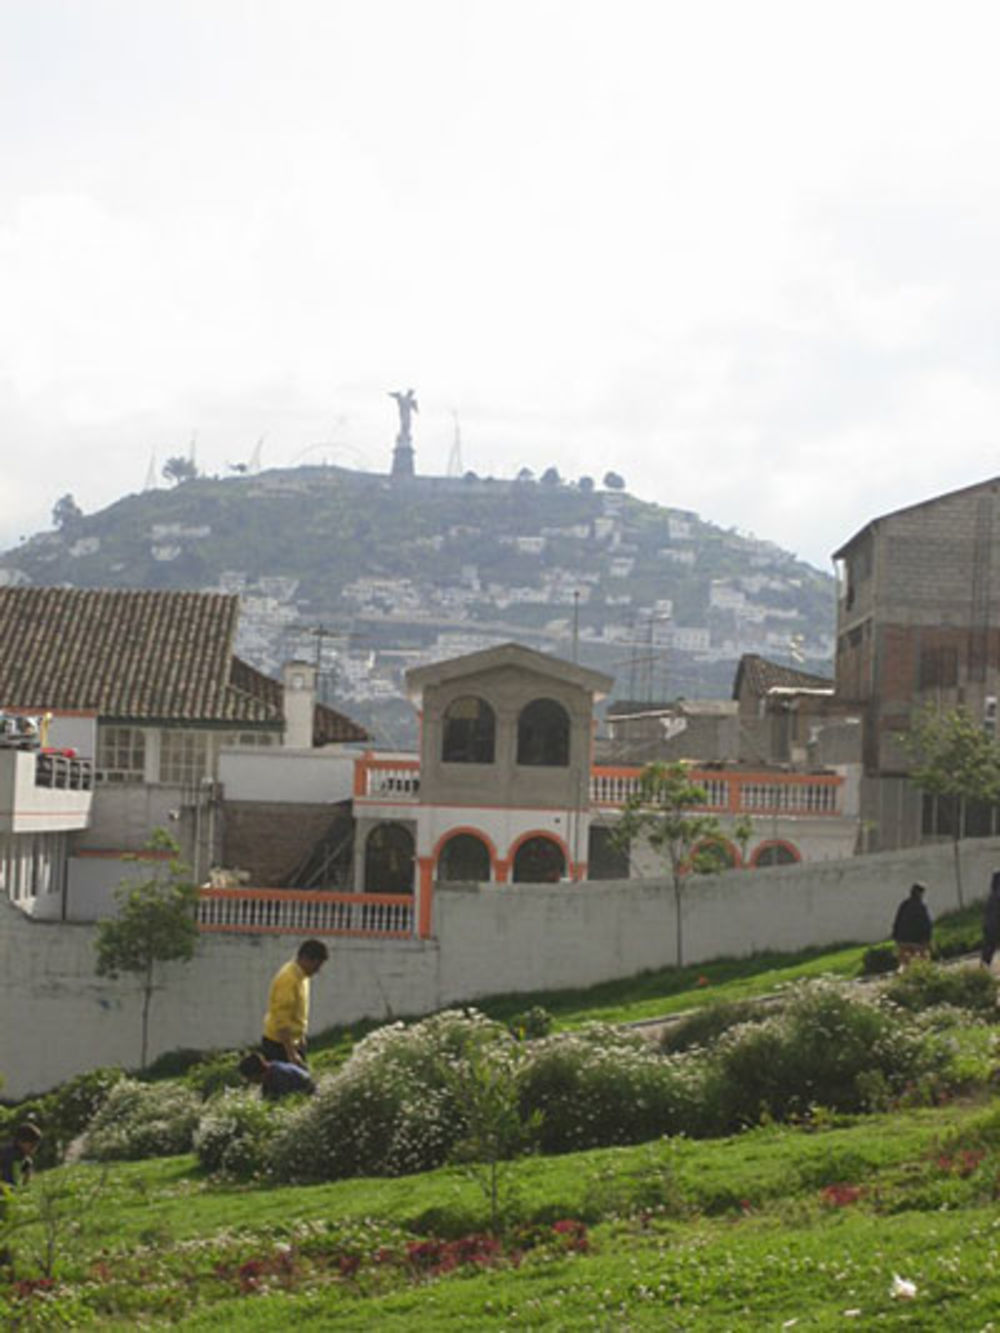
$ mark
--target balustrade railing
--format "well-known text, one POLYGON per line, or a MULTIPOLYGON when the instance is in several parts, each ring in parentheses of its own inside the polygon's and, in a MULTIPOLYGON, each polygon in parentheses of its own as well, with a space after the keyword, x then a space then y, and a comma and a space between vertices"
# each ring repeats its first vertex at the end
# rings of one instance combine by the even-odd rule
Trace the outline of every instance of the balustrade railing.
POLYGON ((92 760, 53 753, 42 752, 37 755, 35 770, 35 786, 52 789, 89 791, 93 789, 94 775, 92 760))
MULTIPOLYGON (((758 815, 775 814, 836 816, 841 813, 841 796, 845 780, 838 774, 771 774, 692 769, 688 770, 691 780, 704 788, 707 798, 703 809, 717 813, 758 815)), ((356 764, 355 796, 398 802, 416 802, 421 784, 419 760, 399 757, 381 758, 367 755, 356 764)), ((593 804, 608 807, 621 806, 637 792, 642 771, 640 767, 596 765, 591 770, 590 799, 593 804)))
POLYGON ((290 933, 308 935, 372 936, 383 938, 408 938, 413 935, 414 921, 413 898, 409 895, 329 893, 294 890, 266 889, 224 889, 202 888, 199 893, 197 924, 202 932, 265 933, 290 933))

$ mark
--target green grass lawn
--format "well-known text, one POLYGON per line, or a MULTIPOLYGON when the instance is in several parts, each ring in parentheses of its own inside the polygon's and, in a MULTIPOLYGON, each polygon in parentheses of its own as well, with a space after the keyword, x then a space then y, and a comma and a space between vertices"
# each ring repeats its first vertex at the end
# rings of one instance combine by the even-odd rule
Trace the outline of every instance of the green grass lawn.
MULTIPOLYGON (((275 1330, 299 1324, 331 1329, 754 1330, 870 1328, 1000 1330, 1000 1113, 987 1090, 945 1104, 854 1118, 820 1112, 803 1124, 761 1126, 728 1139, 663 1139, 635 1146, 519 1160, 505 1169, 512 1200, 508 1228, 500 1243, 486 1237, 489 1209, 480 1186, 457 1166, 408 1177, 354 1179, 307 1187, 228 1184, 204 1175, 191 1156, 101 1166, 83 1163, 38 1174, 26 1201, 9 1204, 7 1227, 25 1221, 0 1241, 15 1249, 17 1283, 0 1284, 0 1326, 20 1329, 81 1327, 275 1330)), ((660 973, 574 995, 519 997, 482 1005, 495 1017, 509 1017, 538 1002, 569 1027, 593 1017, 624 1022, 686 1009, 711 999, 758 996, 800 976, 858 973, 861 948, 825 953, 714 964, 679 975, 660 973)), ((961 1058, 982 1074, 996 1045, 991 1027, 960 1029, 961 1058)), ((332 1036, 328 1052, 349 1050, 349 1034, 332 1036)))

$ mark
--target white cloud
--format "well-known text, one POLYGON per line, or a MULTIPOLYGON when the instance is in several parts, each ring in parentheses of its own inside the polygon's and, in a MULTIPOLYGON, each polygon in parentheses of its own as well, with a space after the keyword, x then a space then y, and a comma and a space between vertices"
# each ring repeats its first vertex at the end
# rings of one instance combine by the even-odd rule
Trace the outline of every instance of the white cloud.
POLYGON ((141 485, 151 449, 177 451, 196 429, 202 465, 221 470, 266 433, 265 463, 312 457, 323 440, 345 460, 387 466, 395 423, 386 389, 414 384, 419 395, 417 466, 443 471, 460 411, 466 465, 497 476, 554 463, 566 477, 618 468, 635 493, 755 531, 819 562, 872 515, 993 473, 997 338, 995 238, 1000 217, 991 7, 981 4, 846 3, 828 11, 795 3, 666 5, 647 0, 532 0, 234 3, 11 0, 0 20, 0 421, 8 451, 0 540, 46 525, 53 499, 69 489, 88 510, 141 485))

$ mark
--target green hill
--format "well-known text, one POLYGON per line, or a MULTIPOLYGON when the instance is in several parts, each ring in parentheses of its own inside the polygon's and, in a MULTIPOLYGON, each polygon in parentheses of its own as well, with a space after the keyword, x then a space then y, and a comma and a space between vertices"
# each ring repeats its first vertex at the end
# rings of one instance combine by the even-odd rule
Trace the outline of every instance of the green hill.
POLYGON ((515 638, 548 652, 577 658, 617 676, 616 694, 639 699, 728 695, 739 654, 748 651, 803 663, 818 673, 830 669, 834 615, 834 580, 772 544, 714 526, 688 511, 648 503, 619 491, 548 482, 417 477, 406 481, 324 465, 227 478, 201 478, 123 498, 97 514, 65 516, 61 528, 32 537, 0 558, 0 578, 8 581, 93 587, 210 588, 240 592, 244 599, 240 652, 269 672, 293 655, 320 656, 329 693, 362 720, 392 719, 389 730, 410 717, 407 706, 398 711, 401 670, 419 658, 440 657, 515 638))

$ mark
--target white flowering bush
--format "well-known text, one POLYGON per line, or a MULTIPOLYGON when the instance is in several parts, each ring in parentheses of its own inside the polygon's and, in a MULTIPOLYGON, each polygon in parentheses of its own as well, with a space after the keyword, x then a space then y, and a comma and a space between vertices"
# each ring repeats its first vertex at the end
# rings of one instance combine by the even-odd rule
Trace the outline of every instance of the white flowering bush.
POLYGON ((197 1094, 182 1084, 171 1082, 145 1083, 125 1078, 115 1085, 86 1130, 83 1145, 83 1156, 100 1160, 129 1159, 171 1155, 191 1151, 193 1133, 198 1121, 201 1104, 197 1094))
POLYGON ((539 1143, 543 1151, 561 1152, 593 1147, 640 1142, 676 1132, 696 1133, 703 1122, 703 1063, 691 1057, 664 1057, 642 1036, 597 1023, 573 1032, 560 1033, 529 1045, 519 1076, 522 1113, 541 1112, 539 1143))
POLYGON ((239 1178, 245 1178, 261 1173, 265 1167, 267 1146, 288 1114, 285 1103, 262 1099, 257 1090, 227 1089, 204 1105, 193 1138, 193 1146, 200 1164, 209 1171, 239 1178))
POLYGON ((445 1011, 409 1027, 399 1023, 380 1028, 359 1043, 342 1069, 322 1084, 314 1098, 289 1118, 276 1135, 268 1153, 271 1170, 282 1180, 325 1180, 360 1174, 396 1175, 430 1169, 443 1163, 466 1131, 465 1119, 444 1072, 449 1062, 460 1061, 473 1043, 513 1041, 505 1028, 474 1011, 445 1011))
POLYGON ((708 1074, 706 1090, 711 1132, 724 1133, 758 1122, 764 1113, 778 1119, 807 1111, 813 1104, 848 1112, 870 1109, 875 1088, 880 1101, 902 1092, 907 1085, 943 1068, 949 1056, 946 1046, 924 1031, 905 1012, 878 995, 862 994, 849 985, 827 980, 793 986, 780 1013, 760 1023, 738 1026, 723 1034, 707 1058, 708 1074))

